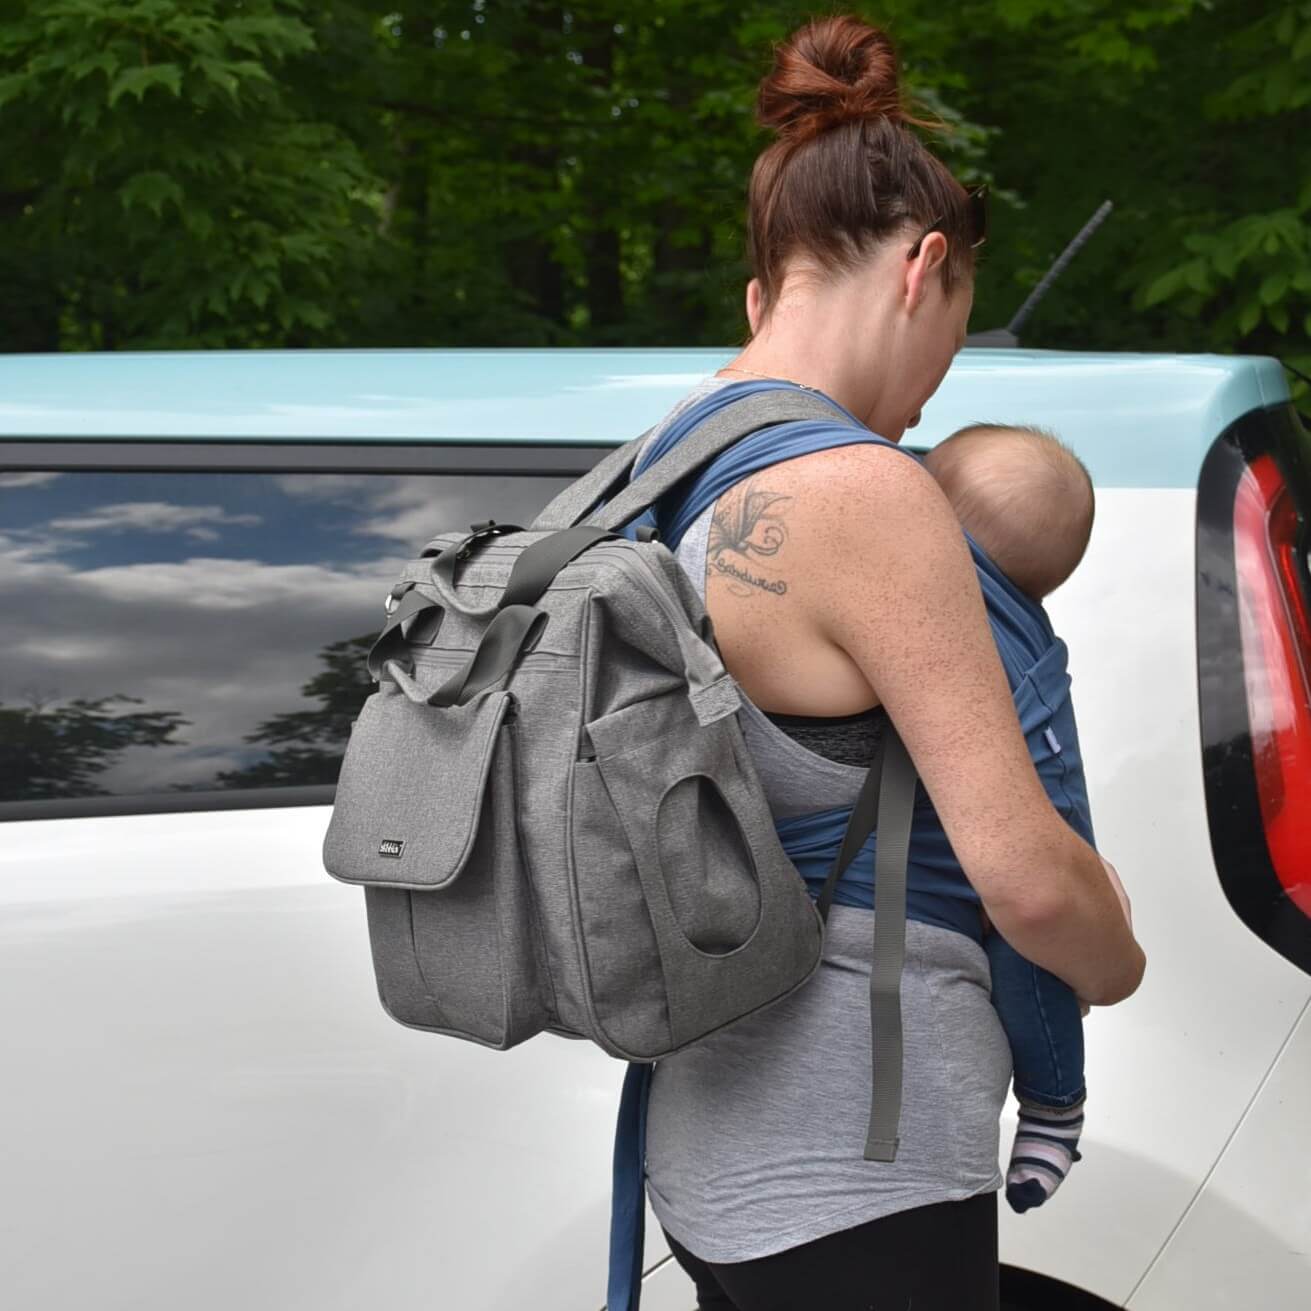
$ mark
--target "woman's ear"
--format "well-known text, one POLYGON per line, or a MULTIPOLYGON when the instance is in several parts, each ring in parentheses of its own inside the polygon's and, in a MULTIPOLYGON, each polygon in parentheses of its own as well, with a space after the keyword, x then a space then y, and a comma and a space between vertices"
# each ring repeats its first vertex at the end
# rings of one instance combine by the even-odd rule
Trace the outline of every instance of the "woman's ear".
POLYGON ((758 279, 753 278, 747 283, 745 302, 746 313, 750 330, 753 336, 758 332, 761 315, 762 297, 761 285, 758 279))
POLYGON ((927 234, 922 238, 918 254, 912 259, 906 260, 903 294, 907 312, 913 312, 922 303, 932 284, 931 279, 941 279, 941 270, 947 255, 947 240, 942 233, 935 231, 927 234))

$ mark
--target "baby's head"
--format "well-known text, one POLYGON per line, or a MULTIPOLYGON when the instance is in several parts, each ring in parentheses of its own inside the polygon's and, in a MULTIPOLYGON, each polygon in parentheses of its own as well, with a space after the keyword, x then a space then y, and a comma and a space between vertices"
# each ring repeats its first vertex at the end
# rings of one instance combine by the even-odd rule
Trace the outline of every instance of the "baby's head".
POLYGON ((925 455, 925 465, 942 487, 963 526, 1020 589, 1039 601, 1069 577, 1084 555, 1091 532, 1095 499, 1091 479, 1079 459, 1053 435, 1028 427, 977 424, 953 434, 925 455))

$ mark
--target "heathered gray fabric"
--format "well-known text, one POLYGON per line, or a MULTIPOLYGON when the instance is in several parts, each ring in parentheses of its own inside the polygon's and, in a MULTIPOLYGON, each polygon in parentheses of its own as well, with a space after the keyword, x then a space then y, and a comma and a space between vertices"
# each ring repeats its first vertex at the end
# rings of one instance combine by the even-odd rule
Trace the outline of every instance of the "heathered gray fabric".
MULTIPOLYGON (((740 697, 708 635, 702 602, 667 548, 658 544, 603 540, 572 559, 552 531, 515 531, 472 546, 463 532, 441 534, 403 572, 410 591, 369 658, 381 686, 362 708, 348 743, 323 851, 329 873, 365 887, 375 969, 383 1005, 403 1023, 506 1048, 545 1029, 590 1038, 616 1057, 658 1059, 778 1001, 806 983, 818 968, 823 924, 782 846, 737 719, 740 697), (406 625, 416 594, 441 622, 406 625), (521 603, 502 606, 512 577, 521 603)), ((726 410, 654 470, 646 486, 672 485, 692 472, 697 449, 707 457, 764 421, 832 413, 828 402, 795 394, 780 400, 765 394, 726 410)))
POLYGON ((902 989, 904 1040, 903 1096, 898 1157, 894 1163, 864 1161, 871 1079, 869 988, 873 912, 835 905, 830 912, 823 963, 815 977, 793 996, 655 1065, 647 1124, 647 1191, 658 1219, 677 1240, 705 1261, 730 1262, 759 1258, 893 1212, 999 1189, 999 1118, 1011 1075, 1010 1051, 990 997, 987 958, 980 947, 962 934, 909 921, 902 989))
MULTIPOLYGON (((999 1119, 1011 1077, 1010 1049, 991 1001, 989 968, 984 950, 962 934, 912 921, 907 924, 902 1006, 905 1043, 900 1151, 893 1164, 863 1160, 871 1084, 869 975, 873 946, 873 911, 835 905, 830 912, 823 960, 815 977, 792 997, 655 1064, 647 1128, 647 1191, 658 1219, 680 1243, 705 1261, 730 1262, 758 1258, 897 1211, 999 1189, 999 1119)), ((866 770, 819 757, 792 739, 744 695, 737 719, 774 814, 780 818, 853 803, 866 770)), ((703 597, 711 507, 687 530, 676 556, 703 597)), ((670 413, 669 418, 729 380, 707 379, 670 413)))

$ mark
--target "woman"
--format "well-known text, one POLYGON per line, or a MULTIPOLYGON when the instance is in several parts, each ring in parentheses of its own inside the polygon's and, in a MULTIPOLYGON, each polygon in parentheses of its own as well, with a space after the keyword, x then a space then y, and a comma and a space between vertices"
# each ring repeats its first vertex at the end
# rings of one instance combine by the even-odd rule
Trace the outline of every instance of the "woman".
MULTIPOLYGON (((703 590, 724 659, 746 696, 742 726, 777 819, 852 804, 886 714, 900 731, 983 912, 1021 954, 1059 975, 1088 1003, 1113 1004, 1136 989, 1145 965, 1112 874, 1054 811, 1030 764, 963 534, 940 489, 916 461, 873 442, 814 452, 745 477, 699 517, 677 545, 679 559, 703 590)), ((998 1123, 1010 1072, 1008 1047, 989 999, 988 965, 977 935, 922 914, 908 922, 903 998, 906 1039, 901 1148, 892 1165, 862 1159, 869 1100, 870 910, 838 903, 830 915, 824 965, 797 995, 656 1065, 650 1091, 646 1147, 648 1194, 676 1257, 697 1284, 701 1308, 980 1311, 997 1306, 998 1123)), ((669 420, 726 386, 767 380, 813 388, 895 443, 915 424, 963 341, 973 293, 973 202, 910 130, 901 106, 895 57, 884 34, 850 17, 802 27, 782 47, 760 90, 759 118, 779 133, 754 166, 749 203, 751 340, 735 361, 688 396, 669 420)))

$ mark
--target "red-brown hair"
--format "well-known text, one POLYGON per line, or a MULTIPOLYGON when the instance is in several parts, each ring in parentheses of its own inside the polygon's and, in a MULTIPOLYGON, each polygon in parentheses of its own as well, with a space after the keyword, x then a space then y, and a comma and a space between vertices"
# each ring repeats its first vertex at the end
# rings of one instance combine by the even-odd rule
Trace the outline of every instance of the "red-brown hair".
POLYGON ((788 260, 803 254, 832 275, 850 271, 880 242, 903 228, 926 228, 942 217, 940 229, 948 239, 948 256, 941 275, 948 292, 974 269, 966 191, 911 129, 935 125, 912 116, 903 103, 896 52, 887 34, 854 17, 818 19, 802 27, 776 48, 774 68, 760 83, 756 117, 778 136, 758 157, 751 178, 748 207, 748 246, 752 274, 760 281, 764 313, 774 305, 788 260))

